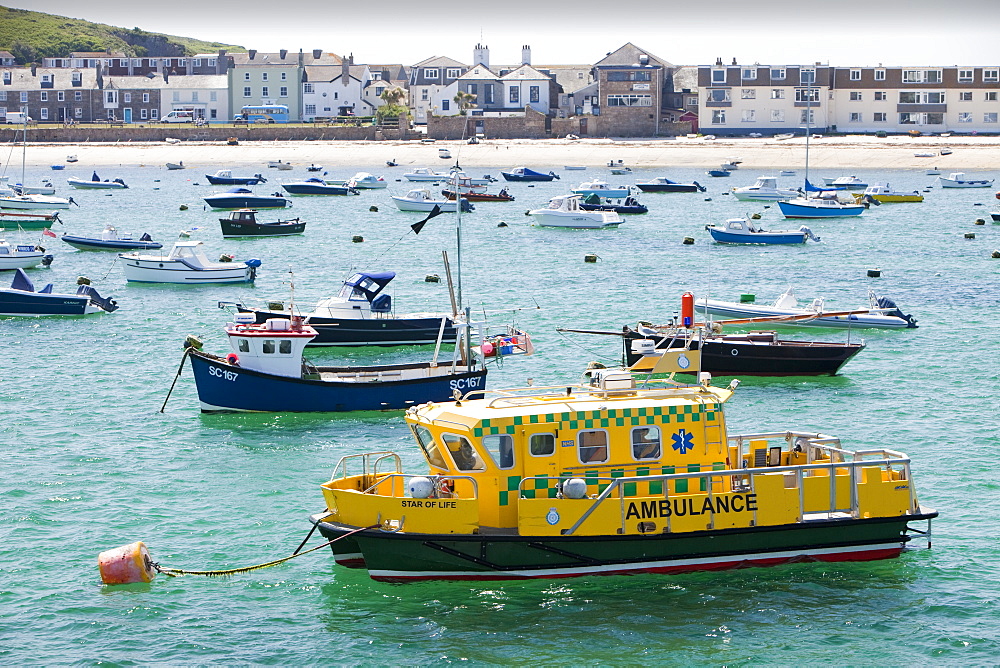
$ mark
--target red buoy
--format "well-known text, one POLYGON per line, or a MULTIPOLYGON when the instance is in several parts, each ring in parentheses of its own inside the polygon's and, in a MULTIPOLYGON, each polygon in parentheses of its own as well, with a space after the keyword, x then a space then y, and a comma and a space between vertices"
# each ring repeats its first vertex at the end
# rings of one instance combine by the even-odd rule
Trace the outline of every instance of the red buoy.
POLYGON ((681 297, 681 313, 682 323, 684 327, 689 328, 693 326, 694 320, 694 295, 689 292, 684 292, 681 297))
POLYGON ((99 569, 103 584, 122 584, 149 583, 154 577, 156 572, 153 566, 152 561, 144 543, 140 541, 100 553, 98 557, 99 569))

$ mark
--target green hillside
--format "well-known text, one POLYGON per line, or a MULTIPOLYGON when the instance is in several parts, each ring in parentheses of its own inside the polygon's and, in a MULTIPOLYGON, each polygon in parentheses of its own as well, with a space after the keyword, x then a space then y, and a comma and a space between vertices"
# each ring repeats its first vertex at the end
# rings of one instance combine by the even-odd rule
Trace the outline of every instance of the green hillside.
POLYGON ((108 50, 138 57, 160 57, 189 56, 198 53, 210 53, 222 49, 232 52, 245 52, 244 47, 147 32, 137 28, 129 29, 37 12, 0 6, 0 50, 10 51, 21 65, 39 61, 46 57, 65 57, 75 51, 102 52, 108 50))

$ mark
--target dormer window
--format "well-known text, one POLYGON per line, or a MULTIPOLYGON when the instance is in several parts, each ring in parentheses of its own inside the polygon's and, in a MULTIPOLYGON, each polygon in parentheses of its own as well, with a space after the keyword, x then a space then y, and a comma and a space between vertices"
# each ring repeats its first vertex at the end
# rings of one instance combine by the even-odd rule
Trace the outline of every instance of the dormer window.
POLYGON ((424 73, 424 77, 428 79, 437 79, 439 76, 439 69, 435 68, 425 68, 424 73))

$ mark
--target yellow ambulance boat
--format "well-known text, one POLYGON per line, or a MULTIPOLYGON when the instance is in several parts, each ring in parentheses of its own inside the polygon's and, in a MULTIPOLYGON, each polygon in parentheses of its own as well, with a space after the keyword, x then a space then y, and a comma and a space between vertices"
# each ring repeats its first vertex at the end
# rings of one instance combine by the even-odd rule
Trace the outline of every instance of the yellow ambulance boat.
POLYGON ((406 474, 396 453, 378 452, 343 457, 322 489, 327 508, 310 519, 330 544, 339 565, 367 569, 372 578, 385 581, 526 579, 649 572, 664 573, 775 565, 797 561, 861 561, 897 557, 915 533, 930 535, 930 520, 938 513, 919 504, 907 455, 888 449, 846 450, 835 436, 791 430, 728 435, 722 408, 739 383, 714 388, 707 373, 695 385, 644 382, 625 370, 597 369, 580 386, 469 393, 453 402, 429 403, 408 409, 405 418, 430 470, 406 474), (908 526, 926 520, 925 531, 908 526))

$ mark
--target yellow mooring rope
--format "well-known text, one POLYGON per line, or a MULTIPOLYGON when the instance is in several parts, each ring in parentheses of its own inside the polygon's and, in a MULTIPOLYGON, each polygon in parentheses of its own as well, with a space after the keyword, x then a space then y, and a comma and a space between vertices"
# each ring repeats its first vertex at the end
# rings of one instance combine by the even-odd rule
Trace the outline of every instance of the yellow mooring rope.
POLYGON ((338 541, 365 530, 378 528, 378 524, 369 526, 358 528, 321 545, 302 552, 297 552, 289 556, 275 560, 251 566, 224 570, 188 570, 165 567, 153 562, 152 567, 158 572, 171 577, 182 575, 202 575, 212 577, 222 577, 249 572, 277 565, 292 559, 329 546, 338 541))

